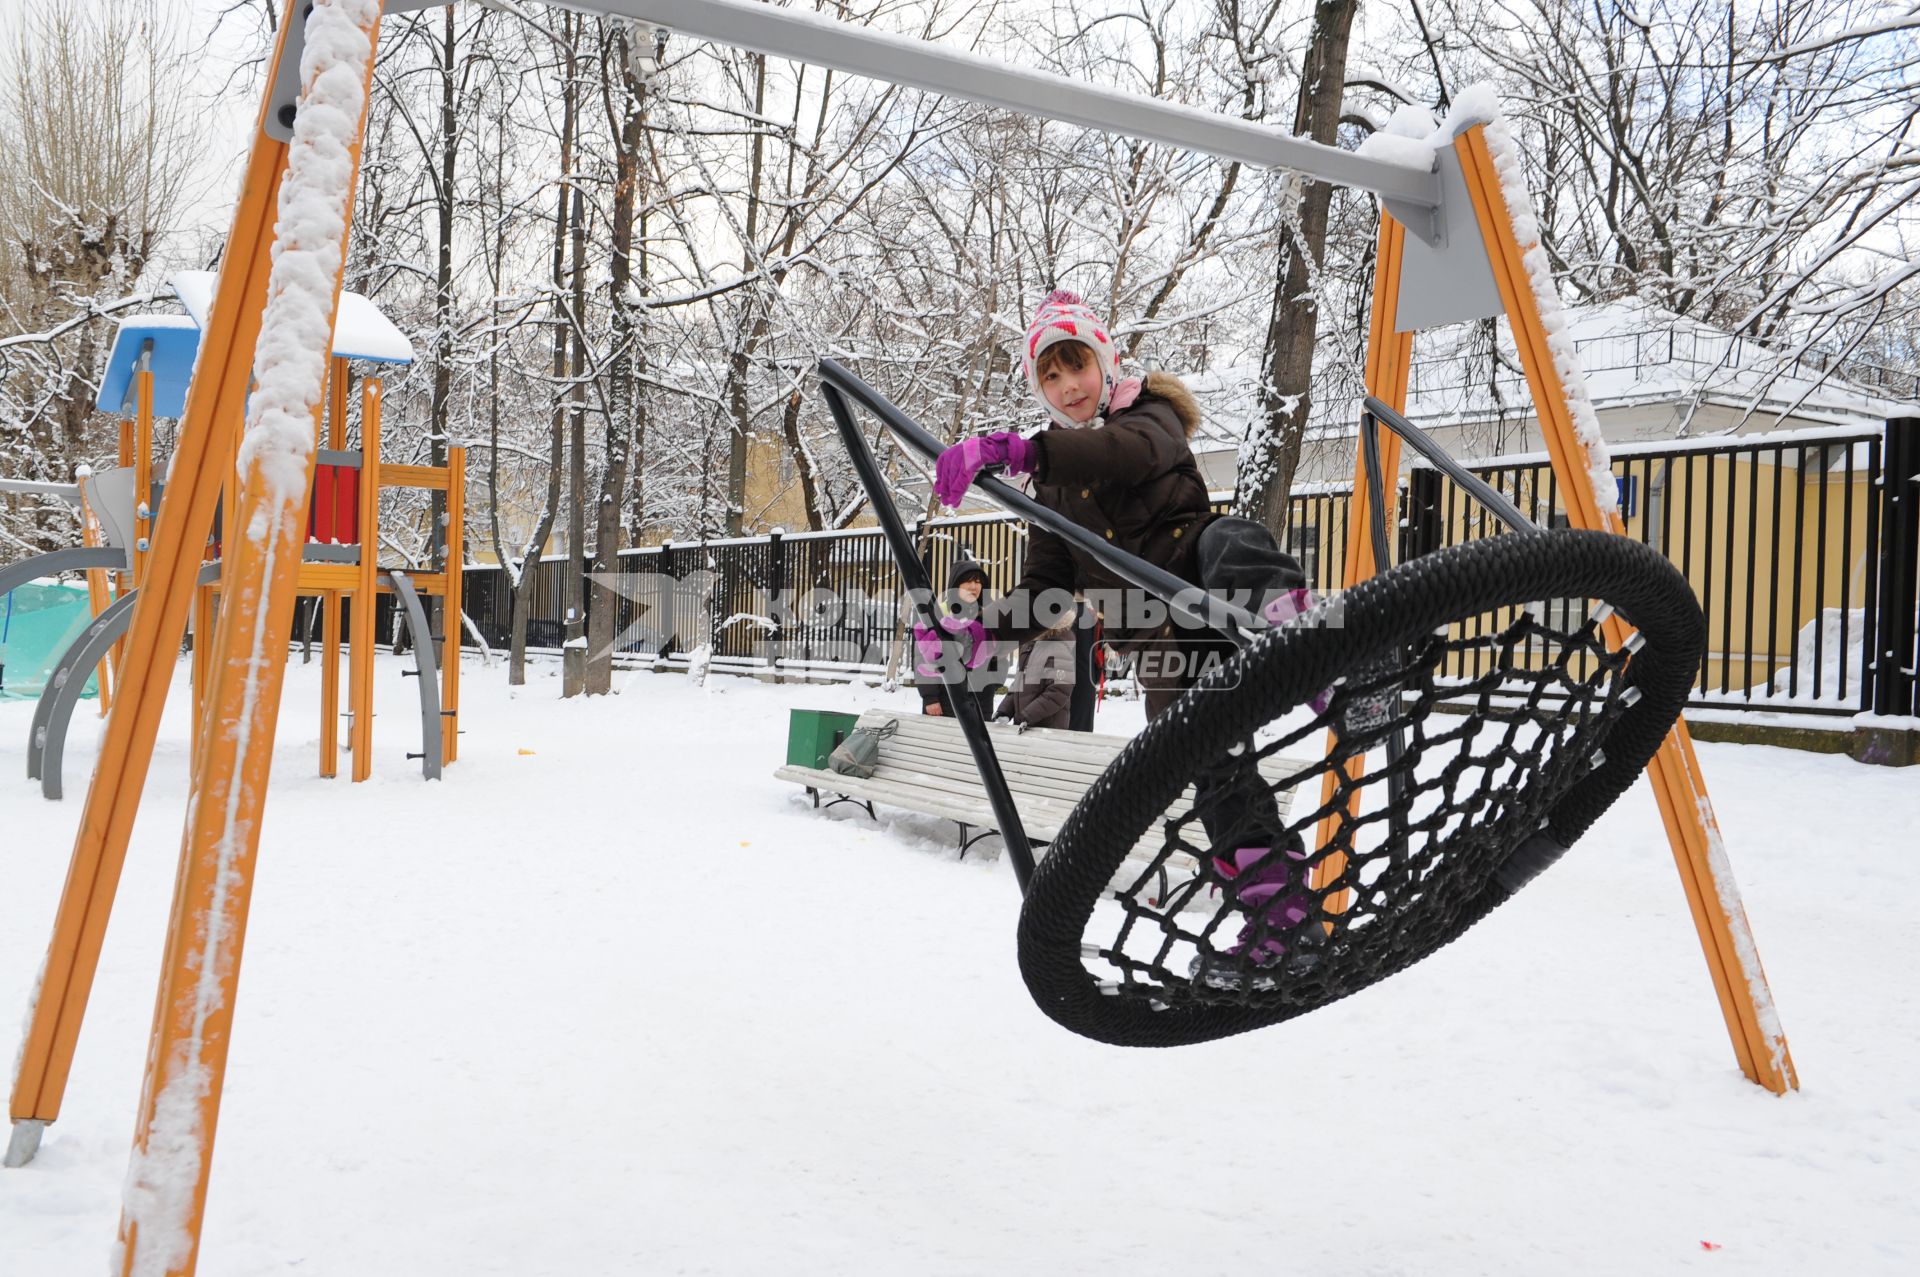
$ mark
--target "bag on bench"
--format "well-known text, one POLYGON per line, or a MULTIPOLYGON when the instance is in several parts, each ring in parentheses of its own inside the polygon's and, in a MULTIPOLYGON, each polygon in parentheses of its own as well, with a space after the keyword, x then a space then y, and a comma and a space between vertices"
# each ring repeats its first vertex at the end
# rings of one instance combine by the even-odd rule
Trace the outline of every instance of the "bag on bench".
POLYGON ((828 756, 828 768, 835 773, 863 779, 872 777, 877 769, 880 753, 879 741, 896 733, 898 729, 898 720, 890 720, 876 727, 859 727, 828 756))

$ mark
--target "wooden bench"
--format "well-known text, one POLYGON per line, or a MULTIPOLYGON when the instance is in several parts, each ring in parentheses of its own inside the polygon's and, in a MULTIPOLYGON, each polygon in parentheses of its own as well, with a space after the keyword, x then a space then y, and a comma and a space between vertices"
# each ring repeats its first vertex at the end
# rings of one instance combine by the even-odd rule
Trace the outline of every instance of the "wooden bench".
MULTIPOLYGON (((804 786, 818 808, 822 793, 863 806, 871 817, 876 802, 953 821, 960 826, 961 855, 975 842, 997 832, 997 822, 960 726, 955 719, 870 709, 859 717, 858 727, 877 727, 891 720, 898 722, 896 734, 881 741, 878 766, 872 777, 862 779, 821 769, 785 765, 775 772, 775 778, 804 786)), ((1026 835, 1037 850, 1056 838, 1069 813, 1130 738, 1042 728, 1017 731, 1012 725, 995 722, 988 729, 1026 835)), ((1191 786, 1141 838, 1114 879, 1116 886, 1135 882, 1164 846, 1164 822, 1191 810, 1191 786)), ((1299 772, 1305 763, 1273 756, 1259 764, 1271 785, 1299 772)), ((1198 875, 1198 864, 1184 854, 1170 858, 1165 871, 1190 878, 1198 875)), ((1274 793, 1282 818, 1286 818, 1294 795, 1291 787, 1274 793)), ((1161 898, 1173 884, 1161 882, 1161 898)))

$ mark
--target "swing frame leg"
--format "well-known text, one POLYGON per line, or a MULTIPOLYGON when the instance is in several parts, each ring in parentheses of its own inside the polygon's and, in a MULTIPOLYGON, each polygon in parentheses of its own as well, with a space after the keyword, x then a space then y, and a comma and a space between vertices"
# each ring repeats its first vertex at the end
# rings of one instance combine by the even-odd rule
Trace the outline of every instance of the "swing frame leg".
MULTIPOLYGON (((1679 720, 1646 768, 1737 1061, 1746 1078, 1776 1094, 1798 1089, 1798 1081, 1684 718, 1679 720)), ((1594 491, 1590 454, 1575 425, 1569 387, 1563 380, 1525 257, 1538 245, 1520 244, 1483 124, 1463 130, 1454 143, 1492 273, 1521 359, 1571 527, 1626 533, 1617 511, 1602 506, 1594 491)), ((1398 306, 1407 229, 1384 212, 1380 224, 1365 380, 1370 393, 1397 411, 1405 410, 1413 333, 1399 331, 1398 306)), ((1379 572, 1368 530, 1373 520, 1364 447, 1359 449, 1347 518, 1344 584, 1348 589, 1379 572)), ((1396 527, 1400 441, 1389 431, 1378 440, 1384 525, 1396 527)), ((1339 878, 1346 861, 1337 851, 1316 864, 1312 885, 1323 889, 1339 878)), ((1609 646, 1622 647, 1633 632, 1617 614, 1604 623, 1609 646)), ((1316 846, 1326 848, 1340 825, 1337 812, 1321 819, 1316 846)), ((1352 897, 1341 891, 1325 898, 1329 913, 1349 908, 1352 897)), ((1330 773, 1323 781, 1322 804, 1332 803, 1339 779, 1330 773)), ((1349 779, 1359 779, 1362 763, 1349 762, 1349 779)))

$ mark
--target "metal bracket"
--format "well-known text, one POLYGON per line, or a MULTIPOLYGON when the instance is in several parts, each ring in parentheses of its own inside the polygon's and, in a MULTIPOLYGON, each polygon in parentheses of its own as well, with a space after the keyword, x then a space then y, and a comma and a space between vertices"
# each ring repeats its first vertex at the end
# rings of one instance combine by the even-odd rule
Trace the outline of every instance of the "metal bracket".
POLYGON ((47 1122, 37 1119, 17 1119, 13 1125, 3 1165, 7 1168, 20 1168, 26 1166, 37 1153, 47 1122))
POLYGON ((307 20, 312 11, 312 4, 302 0, 297 16, 290 11, 284 16, 291 28, 286 34, 280 60, 273 70, 264 128, 266 135, 278 142, 291 142, 301 84, 300 69, 307 20))
POLYGON ((1383 197, 1383 206, 1410 232, 1404 244, 1395 330, 1408 332, 1500 315, 1504 308, 1466 182, 1459 152, 1450 144, 1436 149, 1437 175, 1441 197, 1438 205, 1428 206, 1383 197))

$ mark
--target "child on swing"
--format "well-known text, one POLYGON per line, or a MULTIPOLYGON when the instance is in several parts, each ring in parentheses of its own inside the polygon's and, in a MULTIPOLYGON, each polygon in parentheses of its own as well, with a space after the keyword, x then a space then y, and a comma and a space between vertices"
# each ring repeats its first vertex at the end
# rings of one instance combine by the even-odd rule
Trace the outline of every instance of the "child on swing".
MULTIPOLYGON (((1006 430, 971 438, 944 449, 936 464, 936 494, 945 505, 957 507, 980 469, 1001 464, 1009 475, 1031 475, 1036 500, 1122 549, 1215 593, 1252 595, 1255 610, 1278 626, 1310 606, 1304 572, 1260 523, 1211 513, 1205 485, 1188 441, 1201 422, 1197 404, 1181 380, 1163 371, 1121 380, 1110 330, 1076 294, 1056 289, 1043 300, 1025 333, 1021 357, 1029 385, 1053 419, 1050 427, 1030 438, 1006 430)), ((1196 783, 1196 804, 1211 844, 1213 866, 1248 919, 1228 952, 1195 961, 1193 976, 1215 987, 1238 987, 1241 960, 1259 969, 1279 965, 1289 950, 1281 935, 1297 927, 1312 909, 1299 872, 1305 852, 1297 835, 1288 834, 1258 772, 1248 765, 1196 783)), ((1128 584, 1059 537, 1036 525, 1030 528, 1023 577, 1004 598, 1015 605, 992 630, 994 637, 1014 643, 1048 626, 1034 606, 1045 591, 1127 591, 1128 584)), ((1194 655, 1195 642, 1177 640, 1173 621, 1139 624, 1140 617, 1107 617, 1114 646, 1138 654, 1148 717, 1157 716, 1187 690, 1203 667, 1180 657, 1194 655)), ((1311 962, 1313 955, 1300 953, 1293 966, 1311 962)))

